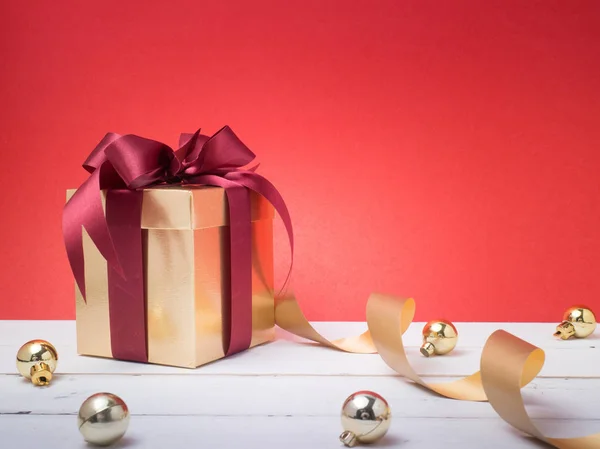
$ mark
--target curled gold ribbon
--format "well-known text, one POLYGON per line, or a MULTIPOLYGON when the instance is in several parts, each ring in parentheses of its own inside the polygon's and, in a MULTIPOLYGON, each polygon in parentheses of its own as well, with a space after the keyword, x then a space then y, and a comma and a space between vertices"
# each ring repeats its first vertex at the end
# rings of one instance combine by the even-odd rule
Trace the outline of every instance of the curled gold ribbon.
POLYGON ((525 410, 521 389, 535 378, 543 367, 545 356, 542 350, 503 330, 496 331, 488 338, 482 352, 480 371, 461 379, 446 383, 427 383, 417 374, 408 361, 402 340, 402 336, 413 320, 416 302, 410 298, 401 298, 374 293, 367 300, 367 322, 369 330, 359 336, 328 340, 314 329, 303 314, 297 301, 292 294, 278 299, 275 312, 277 325, 291 333, 331 348, 354 353, 379 353, 385 363, 401 375, 430 390, 449 398, 473 401, 488 401, 501 418, 516 428, 559 449, 600 449, 600 434, 574 438, 550 438, 542 434, 532 421, 525 410))
POLYGON ((334 340, 329 340, 318 333, 305 317, 296 299, 291 292, 284 297, 277 298, 275 310, 275 321, 278 326, 287 331, 293 334, 330 348, 352 353, 373 354, 377 352, 373 342, 369 330, 357 336, 352 336, 334 340))
MULTIPOLYGON (((276 321, 279 326, 296 335, 322 344, 328 347, 354 353, 373 353, 378 352, 387 365, 403 376, 422 386, 439 394, 454 399, 474 401, 486 401, 487 397, 482 385, 480 371, 461 379, 446 383, 428 383, 423 380, 412 367, 405 353, 402 336, 409 326, 413 319, 415 311, 415 301, 410 298, 400 298, 382 294, 372 293, 367 302, 367 317, 368 331, 356 337, 348 337, 332 341, 325 338, 313 328, 303 314, 297 301, 292 295, 279 299, 276 308, 276 321)), ((525 379, 524 385, 533 380, 534 376, 525 379)))
MULTIPOLYGON (((400 323, 407 327, 414 317, 415 309, 415 301, 411 299, 402 299, 379 294, 371 294, 367 304, 367 322, 374 343, 380 355, 387 365, 403 376, 424 387, 449 398, 472 401, 486 401, 487 398, 481 382, 480 371, 458 380, 445 383, 428 383, 420 377, 410 364, 406 355, 402 339, 403 329, 400 323)), ((534 379, 530 378, 527 383, 534 379)))
POLYGON ((527 379, 536 377, 542 368, 545 360, 545 355, 543 350, 503 330, 498 330, 489 337, 483 349, 481 360, 481 377, 483 388, 491 405, 499 416, 514 427, 559 449, 600 449, 600 434, 571 438, 551 438, 546 436, 537 428, 528 415, 524 405, 521 389, 527 379))

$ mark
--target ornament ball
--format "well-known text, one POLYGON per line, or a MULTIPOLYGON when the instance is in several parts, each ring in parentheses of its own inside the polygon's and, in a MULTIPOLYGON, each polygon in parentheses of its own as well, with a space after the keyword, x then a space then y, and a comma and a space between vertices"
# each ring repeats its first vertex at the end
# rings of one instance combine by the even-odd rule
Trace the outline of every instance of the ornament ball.
POLYGON ((58 360, 58 355, 56 350, 52 344, 44 340, 31 340, 23 345, 17 353, 16 360, 17 369, 23 377, 30 380, 35 386, 45 386, 49 384, 52 379, 58 360))
POLYGON ((573 306, 566 310, 563 316, 563 320, 556 328, 554 336, 566 340, 572 337, 579 338, 585 338, 592 334, 596 328, 596 319, 594 314, 591 309, 585 306, 573 306))
POLYGON ((458 332, 455 326, 450 321, 444 320, 434 320, 427 323, 422 331, 423 337, 423 343, 419 351, 426 357, 429 357, 435 354, 438 355, 443 355, 452 351, 456 345, 458 337, 458 332))
POLYGON ((106 446, 114 443, 120 439, 125 433, 128 427, 130 417, 128 408, 124 401, 116 395, 108 393, 98 393, 91 396, 84 401, 80 408, 78 416, 78 427, 85 440, 90 443, 101 446, 106 446))
POLYGON ((383 437, 388 431, 391 421, 391 410, 386 400, 378 394, 370 391, 360 391, 353 394, 346 399, 342 407, 341 414, 341 420, 344 431, 340 436, 340 440, 346 447, 352 447, 359 443, 372 443, 383 437))

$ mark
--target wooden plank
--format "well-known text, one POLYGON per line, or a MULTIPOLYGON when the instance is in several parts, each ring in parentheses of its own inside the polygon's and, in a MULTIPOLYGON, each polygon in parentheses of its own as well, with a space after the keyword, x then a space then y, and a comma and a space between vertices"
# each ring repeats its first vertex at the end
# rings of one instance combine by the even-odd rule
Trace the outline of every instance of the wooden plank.
MULTIPOLYGON (((575 339, 567 341, 563 341, 552 336, 556 323, 485 323, 477 322, 455 323, 459 331, 459 347, 482 347, 489 336, 495 329, 503 329, 545 349, 554 348, 560 349, 581 348, 587 348, 591 346, 600 346, 600 329, 586 339, 575 339)), ((26 341, 35 338, 41 338, 51 341, 57 346, 68 345, 75 346, 75 322, 71 320, 61 321, 4 321, 0 320, 0 346, 19 346, 26 341)), ((331 339, 357 334, 367 329, 366 323, 360 322, 313 322, 314 327, 331 339)), ((424 324, 420 322, 413 322, 404 337, 407 346, 418 346, 420 341, 420 333, 424 324)), ((285 332, 278 328, 278 338, 292 338, 285 332)))
MULTIPOLYGON (((213 363, 194 370, 147 364, 135 363, 83 356, 78 356, 74 347, 69 345, 56 345, 60 355, 58 373, 78 374, 114 373, 119 374, 166 374, 199 375, 232 374, 253 376, 258 375, 305 375, 316 376, 339 375, 393 375, 394 373, 378 355, 365 355, 349 354, 313 345, 296 343, 284 340, 280 340, 273 343, 252 349, 243 353, 213 363)), ((592 363, 600 359, 600 348, 583 348, 574 346, 567 349, 550 348, 546 350, 546 362, 541 377, 569 377, 596 378, 600 377, 600 363, 592 363)), ((416 347, 408 347, 407 352, 416 371, 425 376, 464 376, 478 370, 481 352, 480 348, 457 348, 454 352, 447 356, 426 359, 420 355, 416 347)), ((16 373, 15 357, 18 347, 0 346, 0 373, 9 374, 16 373)))
MULTIPOLYGON (((28 413, 37 414, 67 414, 76 412, 85 398, 97 392, 106 391, 119 395, 127 402, 133 413, 148 415, 251 416, 337 416, 344 400, 351 392, 367 389, 376 391, 386 397, 396 417, 448 418, 492 418, 497 416, 488 403, 459 401, 450 401, 397 377, 351 377, 221 376, 204 376, 199 379, 193 376, 163 375, 140 376, 124 375, 63 375, 57 377, 50 387, 35 388, 21 378, 14 376, 0 376, 0 390, 3 394, 0 403, 0 414, 28 413)), ((600 418, 600 379, 537 379, 523 391, 532 417, 572 419, 600 418)), ((453 379, 432 379, 442 382, 453 379)))
MULTIPOLYGON (((31 338, 44 338, 56 345, 60 355, 60 373, 176 374, 196 375, 215 374, 266 375, 278 374, 295 375, 389 375, 393 373, 377 355, 362 355, 348 354, 304 343, 300 344, 280 329, 278 341, 194 370, 144 364, 131 363, 98 358, 78 356, 75 349, 74 323, 70 321, 43 321, 39 322, 23 321, 1 321, 0 329, 0 373, 15 373, 14 357, 19 346, 31 338)), ((504 327, 544 348, 547 353, 547 361, 541 377, 600 377, 600 363, 588 363, 600 359, 600 345, 596 346, 597 334, 586 340, 558 341, 551 336, 552 327, 548 324, 504 323, 504 327)), ((478 370, 480 354, 488 332, 494 329, 494 325, 487 323, 462 323, 461 343, 450 356, 425 359, 418 352, 420 324, 414 322, 405 339, 411 360, 419 374, 429 376, 464 376, 478 370)), ((319 329, 333 336, 346 335, 359 332, 365 323, 315 323, 319 329)))
MULTIPOLYGON (((338 417, 245 417, 133 416, 128 433, 114 448, 162 449, 166 448, 197 447, 216 449, 263 449, 267 448, 280 449, 338 448, 342 447, 337 438, 342 429, 338 417)), ((464 419, 451 419, 403 418, 394 420, 386 437, 377 444, 378 448, 422 449, 426 447, 442 447, 446 449, 478 448, 485 445, 486 449, 533 449, 547 447, 509 428, 498 418, 464 419)), ((74 415, 47 416, 3 415, 0 419, 0 432, 4 448, 39 449, 89 448, 78 432, 74 415)), ((564 436, 577 436, 598 425, 598 421, 547 420, 543 426, 573 434, 564 436)))

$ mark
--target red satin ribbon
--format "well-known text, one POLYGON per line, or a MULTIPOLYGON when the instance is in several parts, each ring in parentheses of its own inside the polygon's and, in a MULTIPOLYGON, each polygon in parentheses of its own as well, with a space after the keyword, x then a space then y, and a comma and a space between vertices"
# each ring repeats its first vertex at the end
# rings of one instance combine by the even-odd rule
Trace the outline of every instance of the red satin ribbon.
POLYGON ((114 358, 148 362, 146 334, 141 228, 142 188, 163 184, 197 184, 223 187, 226 193, 229 215, 231 273, 229 283, 229 311, 225 313, 224 331, 225 354, 229 355, 245 350, 250 346, 252 332, 251 307, 251 231, 249 189, 261 194, 273 205, 281 217, 287 231, 293 255, 293 233, 291 219, 283 198, 269 181, 246 167, 256 158, 227 125, 211 137, 200 134, 200 130, 193 134, 182 134, 179 148, 175 150, 160 142, 133 135, 107 134, 92 152, 83 165, 91 174, 65 206, 63 216, 63 232, 68 258, 77 284, 85 300, 85 285, 82 228, 85 229, 108 264, 110 322, 112 351, 114 358), (102 206, 101 189, 107 189, 106 216, 102 206))

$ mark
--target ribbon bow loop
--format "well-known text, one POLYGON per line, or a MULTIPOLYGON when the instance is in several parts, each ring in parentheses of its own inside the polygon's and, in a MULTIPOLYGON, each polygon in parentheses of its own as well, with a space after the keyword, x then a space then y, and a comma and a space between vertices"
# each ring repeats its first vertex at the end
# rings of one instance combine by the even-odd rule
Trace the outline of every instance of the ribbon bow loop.
POLYGON ((107 133, 94 149, 83 163, 83 168, 87 170, 90 173, 92 173, 102 165, 107 159, 105 152, 106 148, 112 144, 115 141, 122 137, 116 133, 107 133))
POLYGON ((129 189, 135 189, 167 181, 169 171, 174 155, 173 151, 169 146, 157 141, 133 135, 125 135, 114 141, 104 151, 107 159, 129 189))
MULTIPOLYGON (((183 159, 183 178, 203 175, 214 174, 222 176, 230 172, 238 170, 249 164, 255 159, 255 155, 237 136, 228 126, 225 126, 211 137, 205 136, 197 133, 186 141, 187 136, 183 134, 181 140, 186 142, 178 152, 188 145, 183 159)), ((178 154, 179 159, 183 154, 178 154)))

